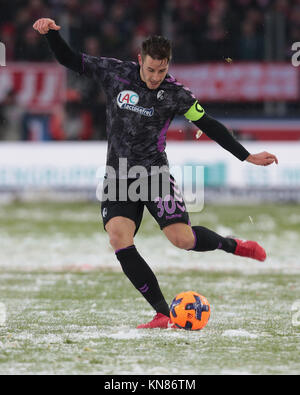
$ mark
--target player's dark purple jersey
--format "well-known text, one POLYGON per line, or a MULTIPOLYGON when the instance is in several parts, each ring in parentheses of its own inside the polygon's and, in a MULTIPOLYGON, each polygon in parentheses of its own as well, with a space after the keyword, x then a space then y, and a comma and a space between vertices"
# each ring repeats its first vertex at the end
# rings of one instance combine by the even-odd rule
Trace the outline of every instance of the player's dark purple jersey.
POLYGON ((153 166, 168 166, 167 156, 165 151, 167 131, 172 120, 176 114, 181 115, 185 114, 191 107, 195 103, 196 99, 189 89, 185 87, 168 74, 157 90, 150 90, 140 78, 139 67, 138 63, 102 57, 95 57, 82 54, 82 73, 101 82, 107 97, 107 124, 108 146, 107 164, 115 169, 117 176, 121 176, 118 172, 120 158, 127 158, 128 169, 138 165, 146 168, 149 175, 153 166))

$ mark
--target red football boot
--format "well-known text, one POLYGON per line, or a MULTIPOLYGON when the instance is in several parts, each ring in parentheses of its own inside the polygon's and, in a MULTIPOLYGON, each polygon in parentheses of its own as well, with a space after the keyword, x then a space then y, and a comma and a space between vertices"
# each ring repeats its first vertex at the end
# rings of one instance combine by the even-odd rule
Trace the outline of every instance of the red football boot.
POLYGON ((147 329, 160 328, 162 329, 175 328, 175 325, 171 322, 170 317, 160 313, 157 313, 153 319, 149 322, 145 324, 138 325, 137 328, 138 329, 147 329))
POLYGON ((237 246, 234 255, 242 256, 243 257, 247 257, 258 260, 259 261, 265 261, 266 257, 266 253, 263 247, 258 244, 257 242, 253 241, 246 241, 238 239, 235 239, 236 243, 237 241, 237 246))

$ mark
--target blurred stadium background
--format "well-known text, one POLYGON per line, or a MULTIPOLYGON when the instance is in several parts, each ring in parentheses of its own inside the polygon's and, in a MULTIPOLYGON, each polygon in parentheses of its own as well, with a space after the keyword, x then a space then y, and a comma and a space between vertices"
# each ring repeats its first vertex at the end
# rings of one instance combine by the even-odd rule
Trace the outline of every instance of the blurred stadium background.
POLYGON ((300 197, 300 160, 298 153, 300 134, 299 109, 299 69, 292 65, 292 44, 300 38, 300 0, 294 0, 163 0, 149 0, 145 2, 134 0, 13 0, 1 0, 0 39, 6 46, 6 67, 0 67, 0 186, 2 197, 12 192, 19 197, 34 190, 36 196, 38 190, 61 192, 78 190, 80 197, 85 190, 87 198, 94 199, 97 171, 105 162, 106 135, 105 122, 105 98, 100 86, 61 67, 54 59, 43 37, 32 29, 33 22, 40 17, 52 17, 63 27, 61 33, 74 49, 91 54, 135 60, 142 40, 150 34, 164 34, 173 41, 174 56, 171 71, 179 80, 192 89, 207 112, 221 120, 253 152, 260 149, 272 151, 279 156, 280 165, 278 169, 254 169, 244 165, 240 171, 234 159, 214 146, 215 151, 208 155, 207 147, 213 144, 203 135, 198 139, 197 131, 191 124, 180 118, 174 120, 168 133, 170 165, 199 164, 206 165, 205 182, 207 190, 206 200, 216 198, 220 190, 232 197, 260 199, 295 201, 300 197), (190 148, 191 141, 195 141, 197 148, 190 148))

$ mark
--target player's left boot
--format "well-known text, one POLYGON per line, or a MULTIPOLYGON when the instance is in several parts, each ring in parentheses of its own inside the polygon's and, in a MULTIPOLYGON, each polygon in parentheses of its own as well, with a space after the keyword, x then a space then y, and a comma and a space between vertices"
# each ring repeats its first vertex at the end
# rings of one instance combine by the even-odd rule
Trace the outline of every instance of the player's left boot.
POLYGON ((266 253, 263 247, 256 243, 258 242, 245 240, 235 239, 236 243, 237 241, 237 246, 234 255, 242 256, 243 257, 247 257, 261 261, 265 261, 266 257, 266 253))
POLYGON ((160 313, 157 313, 153 319, 149 322, 145 324, 138 325, 137 328, 138 329, 149 329, 158 328, 165 329, 172 328, 176 328, 174 324, 171 322, 170 317, 160 313))

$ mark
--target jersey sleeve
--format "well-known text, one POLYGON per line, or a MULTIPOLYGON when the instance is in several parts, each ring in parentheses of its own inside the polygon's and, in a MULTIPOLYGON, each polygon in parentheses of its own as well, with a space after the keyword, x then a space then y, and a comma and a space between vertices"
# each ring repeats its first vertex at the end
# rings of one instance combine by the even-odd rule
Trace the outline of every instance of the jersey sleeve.
POLYGON ((114 75, 117 66, 122 63, 122 61, 114 58, 98 57, 93 56, 82 53, 82 67, 81 74, 86 75, 87 77, 96 79, 101 81, 104 85, 108 83, 114 75))
POLYGON ((203 109, 196 98, 189 89, 183 86, 179 90, 177 94, 177 114, 180 115, 184 115, 188 120, 193 121, 197 121, 202 118, 205 113, 204 109, 203 109))

